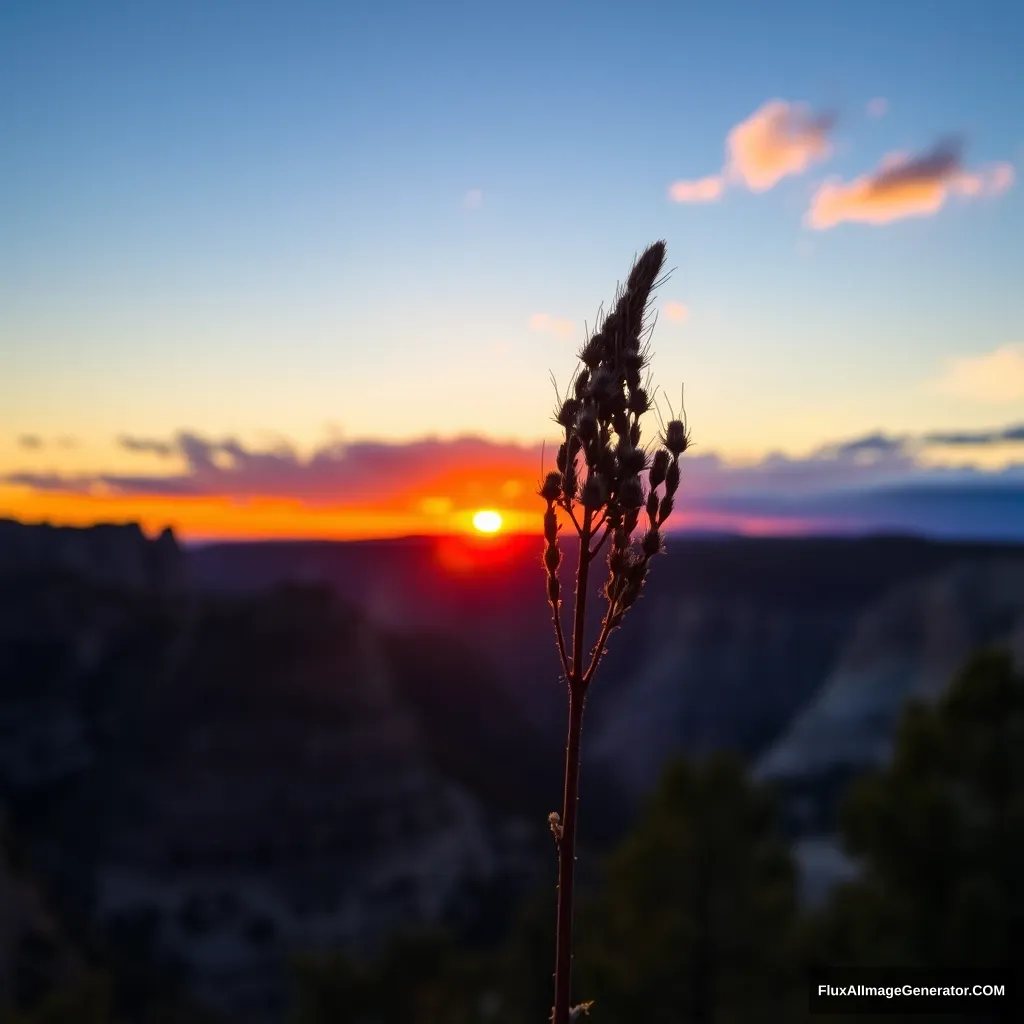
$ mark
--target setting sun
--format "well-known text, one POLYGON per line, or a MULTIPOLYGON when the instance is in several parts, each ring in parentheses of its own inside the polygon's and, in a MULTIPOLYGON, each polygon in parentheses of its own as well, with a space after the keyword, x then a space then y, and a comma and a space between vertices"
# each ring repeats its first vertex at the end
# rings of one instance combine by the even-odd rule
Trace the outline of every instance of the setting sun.
POLYGON ((473 524, 476 529, 483 533, 495 533, 502 527, 502 518, 500 514, 491 510, 483 510, 476 513, 473 518, 473 524))

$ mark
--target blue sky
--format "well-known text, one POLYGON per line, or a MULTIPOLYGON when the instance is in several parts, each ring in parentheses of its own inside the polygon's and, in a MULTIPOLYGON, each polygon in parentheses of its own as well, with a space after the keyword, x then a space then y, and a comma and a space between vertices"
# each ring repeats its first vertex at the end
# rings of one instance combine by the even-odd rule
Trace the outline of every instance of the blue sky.
MULTIPOLYGON (((0 6, 0 473, 164 472, 158 456, 125 449, 121 435, 171 439, 180 431, 308 453, 338 438, 400 442, 470 433, 527 444, 551 436, 549 371, 567 380, 584 327, 646 243, 666 237, 674 274, 658 296, 664 311, 654 338, 656 380, 673 399, 685 380, 688 412, 702 450, 727 461, 806 457, 820 447, 879 431, 896 436, 969 429, 999 430, 1024 420, 1024 202, 1018 177, 1024 158, 1024 13, 1012 2, 613 4, 7 3, 0 6), (764 127, 773 100, 791 133, 791 170, 756 186, 761 157, 728 155, 730 133, 744 124, 764 127), (878 223, 849 218, 894 159, 919 172, 937 207, 899 215, 899 194, 878 223), (713 177, 724 184, 715 202, 673 202, 670 186, 713 177), (815 226, 810 212, 829 186, 839 198, 840 220, 815 226)), ((1019 460, 1019 443, 957 448, 954 459, 997 468, 1019 460)), ((16 512, 29 500, 22 486, 4 505, 16 512)))

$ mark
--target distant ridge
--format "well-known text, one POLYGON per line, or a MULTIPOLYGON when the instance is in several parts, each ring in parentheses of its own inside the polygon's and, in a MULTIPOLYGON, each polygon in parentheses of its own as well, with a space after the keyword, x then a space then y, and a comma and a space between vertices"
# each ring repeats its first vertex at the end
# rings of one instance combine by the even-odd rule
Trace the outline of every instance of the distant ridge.
POLYGON ((49 573, 68 573, 100 584, 130 589, 156 589, 162 591, 178 591, 187 585, 187 560, 171 529, 167 528, 155 539, 147 538, 138 523, 117 524, 103 523, 85 527, 58 527, 48 523, 27 524, 11 519, 0 519, 0 577, 8 578, 49 573))

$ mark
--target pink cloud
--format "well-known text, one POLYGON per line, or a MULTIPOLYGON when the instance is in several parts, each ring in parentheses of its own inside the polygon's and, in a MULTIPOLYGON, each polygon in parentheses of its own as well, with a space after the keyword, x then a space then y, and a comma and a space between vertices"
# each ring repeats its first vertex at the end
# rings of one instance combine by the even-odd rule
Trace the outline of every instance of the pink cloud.
POLYGON ((531 330, 542 333, 549 333, 561 338, 566 338, 572 336, 576 329, 575 325, 571 320, 552 316, 546 313, 532 314, 529 320, 529 325, 531 330))
POLYGON ((947 140, 915 158, 901 153, 888 154, 873 172, 846 182, 835 180, 825 182, 814 195, 804 223, 815 229, 826 229, 843 222, 856 222, 879 225, 909 217, 934 215, 953 194, 969 197, 1000 195, 1010 188, 1014 178, 1014 169, 1009 163, 1001 163, 980 171, 969 171, 963 168, 960 143, 947 140))
POLYGON ((679 180, 672 183, 668 189, 671 200, 678 203, 696 203, 716 201, 722 194, 724 190, 724 179, 719 175, 712 175, 694 180, 679 180))
POLYGON ((684 304, 677 301, 668 301, 663 305, 663 310, 667 319, 673 322, 680 323, 686 321, 689 317, 689 308, 684 304))
POLYGON ((768 102, 731 130, 727 139, 727 171, 730 178, 740 182, 753 191, 764 191, 774 186, 784 177, 805 172, 812 164, 826 159, 832 150, 828 137, 834 122, 833 114, 814 114, 806 104, 788 102, 776 99, 768 102))
POLYGON ((875 97, 868 102, 866 109, 868 116, 875 118, 881 118, 889 111, 889 102, 883 97, 875 97))

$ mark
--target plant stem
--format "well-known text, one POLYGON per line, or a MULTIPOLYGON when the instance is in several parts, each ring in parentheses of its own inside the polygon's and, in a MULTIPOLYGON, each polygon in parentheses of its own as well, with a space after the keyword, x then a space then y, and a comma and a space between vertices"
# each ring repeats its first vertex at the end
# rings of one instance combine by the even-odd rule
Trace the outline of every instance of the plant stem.
POLYGON ((569 1024, 571 996, 572 942, 575 852, 577 826, 582 722, 585 697, 584 660, 584 629, 589 567, 589 543, 591 535, 592 513, 587 509, 581 530, 575 606, 572 669, 569 679, 569 725, 567 742, 562 827, 559 845, 555 986, 555 1004, 552 1018, 553 1024, 569 1024))

